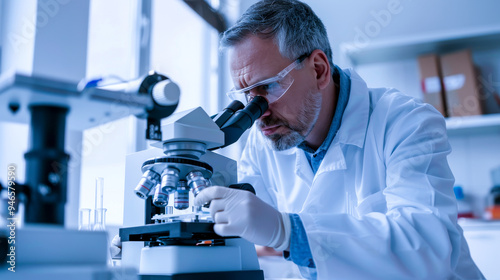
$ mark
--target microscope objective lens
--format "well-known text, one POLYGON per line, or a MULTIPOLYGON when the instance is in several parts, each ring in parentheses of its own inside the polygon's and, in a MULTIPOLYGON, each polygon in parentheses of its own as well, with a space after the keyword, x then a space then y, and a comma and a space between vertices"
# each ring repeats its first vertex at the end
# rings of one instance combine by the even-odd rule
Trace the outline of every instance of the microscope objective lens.
POLYGON ((179 210, 183 210, 188 208, 189 206, 189 188, 186 181, 179 181, 174 197, 174 207, 179 210))
POLYGON ((179 181, 179 170, 175 168, 168 167, 162 172, 161 181, 161 187, 163 192, 168 194, 174 191, 179 181))
POLYGON ((164 193, 161 188, 160 185, 157 185, 154 196, 153 200, 153 204, 157 207, 164 207, 168 205, 168 200, 169 198, 168 194, 164 193))
POLYGON ((197 196, 199 192, 200 192, 207 187, 211 186, 210 185, 209 181, 204 178, 202 173, 199 171, 192 171, 187 175, 189 187, 190 187, 194 195, 197 196))
POLYGON ((153 190, 155 186, 159 183, 160 178, 159 174, 151 170, 146 170, 143 174, 142 178, 137 186, 134 191, 138 197, 143 198, 141 199, 146 199, 153 190))

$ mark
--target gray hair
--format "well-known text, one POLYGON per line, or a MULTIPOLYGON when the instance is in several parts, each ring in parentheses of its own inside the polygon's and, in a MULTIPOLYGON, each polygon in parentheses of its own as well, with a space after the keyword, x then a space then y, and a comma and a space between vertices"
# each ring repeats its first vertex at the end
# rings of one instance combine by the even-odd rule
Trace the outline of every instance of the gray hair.
POLYGON ((224 32, 221 38, 221 50, 227 47, 233 47, 245 39, 248 35, 255 35, 263 39, 273 38, 278 47, 281 55, 292 60, 296 60, 300 55, 308 54, 317 49, 322 50, 326 55, 333 70, 332 51, 329 42, 325 26, 322 22, 307 4, 296 0, 262 0, 252 5, 241 17, 234 25, 224 32))

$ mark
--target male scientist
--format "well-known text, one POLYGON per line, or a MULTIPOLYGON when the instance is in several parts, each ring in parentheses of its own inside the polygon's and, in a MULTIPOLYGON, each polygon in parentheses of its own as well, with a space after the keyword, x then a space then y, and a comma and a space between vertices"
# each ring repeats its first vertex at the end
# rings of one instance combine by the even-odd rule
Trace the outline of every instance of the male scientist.
POLYGON ((239 180, 254 185, 257 196, 245 191, 219 187, 206 188, 195 198, 195 205, 211 201, 210 210, 215 222, 215 232, 223 236, 240 236, 254 243, 283 251, 286 258, 298 265, 304 277, 312 279, 480 279, 484 278, 472 260, 462 230, 457 224, 457 208, 453 190, 454 178, 446 161, 450 150, 443 117, 432 107, 392 89, 372 89, 352 70, 341 69, 333 63, 331 50, 324 25, 307 4, 295 0, 265 0, 252 5, 232 28, 224 33, 220 43, 229 51, 231 73, 235 88, 228 93, 230 97, 248 102, 257 95, 268 99, 269 108, 258 120, 251 130, 239 164, 239 180))

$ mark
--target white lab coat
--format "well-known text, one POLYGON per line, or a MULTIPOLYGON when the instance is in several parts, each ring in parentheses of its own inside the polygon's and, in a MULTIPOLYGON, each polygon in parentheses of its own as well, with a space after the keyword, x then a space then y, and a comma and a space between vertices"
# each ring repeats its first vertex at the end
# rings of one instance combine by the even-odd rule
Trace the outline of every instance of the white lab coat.
POLYGON ((433 107, 406 96, 393 89, 368 89, 364 81, 353 70, 345 70, 351 79, 351 90, 340 128, 316 174, 312 171, 303 151, 297 148, 277 152, 267 146, 262 135, 254 126, 251 131, 239 165, 239 181, 253 184, 259 197, 283 212, 299 214, 304 226, 317 271, 318 279, 479 279, 484 278, 472 260, 461 229, 457 224, 457 208, 453 190, 454 178, 449 168, 446 157, 451 151, 447 138, 444 119, 433 107))

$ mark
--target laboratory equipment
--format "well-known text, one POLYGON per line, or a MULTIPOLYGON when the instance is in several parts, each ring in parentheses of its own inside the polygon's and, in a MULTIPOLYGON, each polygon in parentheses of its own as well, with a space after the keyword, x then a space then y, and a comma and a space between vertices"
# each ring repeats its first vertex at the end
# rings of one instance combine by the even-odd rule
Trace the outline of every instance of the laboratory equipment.
POLYGON ((176 192, 174 194, 174 207, 179 210, 183 210, 188 208, 189 206, 189 188, 186 181, 184 180, 180 180, 177 186, 176 192))
POLYGON ((485 219, 500 219, 500 166, 491 170, 491 175, 493 186, 487 196, 486 200, 486 204, 485 219))
POLYGON ((94 209, 98 209, 103 208, 104 187, 104 178, 100 177, 97 177, 95 181, 96 181, 95 190, 95 205, 94 209))
MULTIPOLYGON (((67 279, 77 275, 82 279, 111 279, 114 272, 107 267, 107 234, 102 231, 83 231, 64 229, 69 155, 64 151, 66 126, 76 130, 81 130, 130 115, 134 115, 147 119, 150 124, 146 133, 147 139, 154 139, 160 136, 157 132, 159 120, 173 113, 177 105, 179 93, 177 87, 165 76, 153 72, 139 79, 139 89, 129 85, 127 90, 106 89, 97 87, 82 87, 77 83, 34 75, 30 76, 5 72, 0 77, 0 104, 6 104, 9 110, 0 110, 0 121, 30 123, 30 149, 25 155, 26 163, 26 183, 22 186, 16 187, 16 197, 21 199, 19 209, 25 207, 24 221, 16 221, 15 226, 26 223, 22 228, 15 228, 16 245, 15 250, 15 266, 24 268, 13 273, 5 267, 0 272, 0 278, 6 277, 5 273, 9 273, 8 279, 67 279), (57 244, 71 244, 71 246, 57 246, 57 244)), ((101 215, 100 228, 105 222, 105 210, 99 210, 101 215)), ((6 243, 0 241, 0 251, 5 249, 6 243)), ((6 263, 2 256, 1 262, 4 267, 6 263)))
POLYGON ((91 209, 89 208, 83 208, 79 210, 79 224, 78 229, 81 230, 92 230, 93 226, 93 225, 91 222, 91 209))
POLYGON ((106 228, 105 221, 107 209, 105 208, 97 208, 99 209, 95 209, 95 222, 93 230, 96 231, 104 231, 106 228))
POLYGON ((245 107, 236 100, 216 116, 210 117, 200 108, 178 113, 168 118, 162 127, 163 139, 151 145, 160 149, 150 149, 126 156, 126 186, 138 184, 133 191, 126 192, 125 199, 124 228, 119 229, 122 243, 122 265, 137 267, 143 280, 154 275, 156 279, 263 279, 263 274, 259 267, 254 245, 239 237, 220 237, 214 231, 210 214, 196 207, 189 211, 189 200, 204 189, 214 185, 220 185, 252 191, 253 187, 248 184, 237 184, 236 162, 212 151, 234 143, 267 109, 268 104, 265 98, 257 96, 245 107), (174 210, 172 214, 167 213, 168 196, 174 196, 174 210))
POLYGON ((460 186, 456 186, 453 188, 455 196, 457 200, 458 218, 473 218, 475 217, 473 212, 472 207, 469 201, 465 195, 462 187, 460 186))
POLYGON ((64 209, 66 201, 67 175, 69 156, 64 150, 66 126, 77 130, 81 130, 102 124, 103 120, 96 122, 96 116, 100 115, 105 116, 105 122, 115 120, 131 114, 147 119, 149 124, 146 133, 146 139, 158 139, 162 135, 158 133, 160 120, 172 114, 177 106, 179 94, 179 88, 167 77, 152 71, 147 75, 129 83, 104 87, 83 87, 77 83, 36 76, 28 76, 17 73, 6 73, 0 77, 0 104, 16 105, 17 110, 13 111, 5 110, 0 110, 0 119, 4 121, 30 123, 30 150, 25 154, 26 162, 26 179, 27 191, 23 194, 27 197, 25 202, 26 208, 25 219, 27 223, 37 223, 62 225, 64 221, 64 209))
POLYGON ((499 185, 492 187, 487 197, 486 208, 485 218, 488 219, 500 219, 500 185, 499 185))
POLYGON ((104 178, 100 177, 96 177, 95 198, 94 219, 94 223, 93 230, 97 231, 101 231, 105 230, 105 219, 107 208, 106 210, 103 206, 104 188, 104 178))

